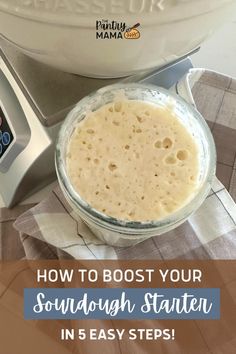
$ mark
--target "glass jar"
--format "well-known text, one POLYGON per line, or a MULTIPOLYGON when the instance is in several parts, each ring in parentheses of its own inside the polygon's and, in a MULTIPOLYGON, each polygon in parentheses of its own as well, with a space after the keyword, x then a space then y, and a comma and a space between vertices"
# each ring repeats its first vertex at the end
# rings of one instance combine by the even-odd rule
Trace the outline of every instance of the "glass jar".
POLYGON ((157 86, 137 84, 129 84, 118 84, 105 87, 90 95, 81 100, 69 114, 62 126, 59 135, 56 148, 56 170, 60 186, 68 202, 79 217, 81 217, 95 235, 105 243, 110 245, 122 247, 134 245, 151 237, 162 234, 175 228, 184 222, 193 213, 198 209, 208 195, 215 175, 216 165, 216 153, 214 141, 212 135, 208 126, 204 119, 196 109, 179 96, 157 86), (108 216, 91 207, 74 189, 67 172, 66 159, 68 144, 73 133, 79 122, 85 118, 87 113, 98 109, 102 106, 111 102, 115 102, 118 98, 143 101, 151 103, 161 107, 171 106, 171 108, 177 117, 185 126, 193 136, 199 148, 199 160, 200 172, 198 178, 198 187, 192 196, 186 204, 175 212, 160 220, 156 220, 145 222, 129 221, 119 220, 113 217, 108 216))

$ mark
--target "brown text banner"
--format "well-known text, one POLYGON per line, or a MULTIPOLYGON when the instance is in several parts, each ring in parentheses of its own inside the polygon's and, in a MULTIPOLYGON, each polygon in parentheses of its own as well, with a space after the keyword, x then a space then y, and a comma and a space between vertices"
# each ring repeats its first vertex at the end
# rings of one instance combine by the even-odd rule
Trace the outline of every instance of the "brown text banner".
POLYGON ((78 353, 89 354, 95 351, 99 353, 138 353, 213 354, 235 354, 236 342, 236 261, 103 261, 63 261, 32 261, 4 262, 0 263, 0 354, 37 353, 51 354, 78 353), (93 289, 104 288, 128 288, 177 289, 186 288, 191 289, 216 288, 220 289, 220 320, 159 320, 157 314, 155 319, 135 320, 116 320, 112 318, 105 320, 81 319, 71 320, 24 320, 24 289, 59 288, 89 288, 93 289))

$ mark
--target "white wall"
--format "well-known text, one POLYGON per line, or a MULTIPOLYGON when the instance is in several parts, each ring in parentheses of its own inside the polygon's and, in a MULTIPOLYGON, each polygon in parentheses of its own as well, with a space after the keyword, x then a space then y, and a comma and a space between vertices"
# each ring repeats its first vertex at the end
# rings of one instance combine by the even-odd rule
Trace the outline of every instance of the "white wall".
POLYGON ((236 15, 235 20, 232 22, 225 25, 220 29, 206 42, 202 46, 199 52, 192 56, 192 60, 195 67, 199 67, 208 68, 212 70, 218 71, 228 75, 236 78, 236 15))

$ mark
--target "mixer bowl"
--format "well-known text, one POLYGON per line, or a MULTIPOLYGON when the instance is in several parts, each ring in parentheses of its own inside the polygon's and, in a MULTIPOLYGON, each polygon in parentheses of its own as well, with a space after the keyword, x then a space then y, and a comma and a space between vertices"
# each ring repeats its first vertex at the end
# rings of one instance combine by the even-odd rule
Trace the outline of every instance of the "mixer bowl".
POLYGON ((15 45, 26 54, 38 60, 61 70, 86 76, 106 78, 111 77, 121 77, 161 66, 178 59, 196 48, 216 29, 236 12, 236 0, 230 0, 75 0, 46 0, 42 1, 28 0, 0 0, 0 35, 15 45))

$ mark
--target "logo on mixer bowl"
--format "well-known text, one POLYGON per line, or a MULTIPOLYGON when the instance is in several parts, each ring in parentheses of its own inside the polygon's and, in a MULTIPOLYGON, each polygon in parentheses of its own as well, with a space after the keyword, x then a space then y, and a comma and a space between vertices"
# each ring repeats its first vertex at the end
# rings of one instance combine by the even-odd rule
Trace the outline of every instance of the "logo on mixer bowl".
POLYGON ((132 26, 127 25, 125 22, 114 21, 106 20, 102 19, 104 20, 97 20, 96 23, 96 39, 128 39, 138 39, 142 36, 138 28, 141 26, 140 23, 137 23, 132 26))

